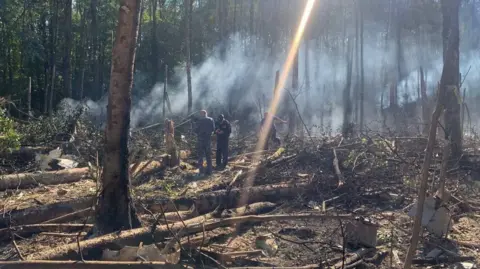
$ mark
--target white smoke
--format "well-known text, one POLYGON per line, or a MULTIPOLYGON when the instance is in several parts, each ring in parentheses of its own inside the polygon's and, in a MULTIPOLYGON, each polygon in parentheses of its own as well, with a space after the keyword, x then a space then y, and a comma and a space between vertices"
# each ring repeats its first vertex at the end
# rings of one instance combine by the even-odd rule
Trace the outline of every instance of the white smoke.
MULTIPOLYGON (((259 99, 265 98, 267 107, 272 97, 276 71, 281 69, 287 54, 285 49, 273 53, 268 46, 257 44, 253 50, 240 35, 234 35, 229 40, 224 60, 219 57, 218 49, 214 49, 204 62, 192 68, 192 86, 194 109, 212 109, 216 107, 240 109, 248 104, 257 107, 259 99)), ((342 92, 346 82, 346 60, 341 48, 318 47, 313 39, 308 46, 310 89, 306 89, 305 72, 305 43, 299 48, 299 90, 296 101, 304 118, 304 109, 309 101, 312 115, 309 125, 320 125, 321 108, 328 103, 332 103, 332 130, 341 126, 343 110, 342 101, 342 92)), ((376 42, 382 38, 381 33, 373 34, 370 30, 370 36, 365 38, 364 53, 365 97, 365 115, 372 120, 377 117, 381 92, 384 91, 383 78, 385 69, 395 70, 396 62, 394 48, 394 44, 390 44, 389 49, 385 51, 383 42, 376 42)), ((425 69, 429 93, 440 78, 443 61, 430 55, 421 62, 417 59, 418 47, 406 43, 404 47, 408 75, 398 86, 400 100, 407 91, 411 101, 417 99, 418 69, 421 65, 425 69)), ((162 121, 164 83, 157 83, 147 95, 133 101, 131 116, 131 128, 162 121)), ((188 99, 187 90, 187 80, 184 66, 177 66, 171 83, 167 86, 173 113, 186 115, 188 99)), ((471 51, 461 54, 461 72, 465 73, 470 65, 471 69, 463 85, 468 89, 468 95, 472 94, 475 86, 479 80, 479 52, 471 51)), ((96 102, 88 101, 87 105, 90 109, 90 114, 101 120, 106 118, 106 99, 96 102)), ((284 87, 291 91, 291 73, 284 87)), ((353 63, 352 92, 355 85, 355 63, 353 63)), ((260 112, 251 117, 259 121, 260 112)), ((290 98, 288 94, 284 94, 284 99, 290 98)))

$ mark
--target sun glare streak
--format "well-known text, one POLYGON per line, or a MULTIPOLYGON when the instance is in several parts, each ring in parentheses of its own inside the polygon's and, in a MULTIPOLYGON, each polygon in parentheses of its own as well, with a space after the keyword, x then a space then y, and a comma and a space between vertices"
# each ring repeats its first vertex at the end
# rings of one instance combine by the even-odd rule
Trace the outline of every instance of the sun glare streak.
MULTIPOLYGON (((315 2, 317 0, 308 0, 292 43, 279 77, 278 83, 274 91, 274 96, 271 102, 268 110, 271 115, 275 114, 283 95, 283 90, 295 58, 298 52, 298 49, 306 26, 315 2)), ((257 143, 255 152, 259 152, 264 148, 267 138, 267 132, 261 132, 257 143)), ((253 169, 249 171, 244 187, 247 188, 251 186, 257 169, 253 169)), ((248 192, 243 192, 238 203, 243 204, 248 203, 248 192)), ((265 126, 270 126, 272 123, 273 117, 268 117, 265 121, 265 126)), ((260 153, 253 155, 253 163, 258 163, 260 157, 260 153)))

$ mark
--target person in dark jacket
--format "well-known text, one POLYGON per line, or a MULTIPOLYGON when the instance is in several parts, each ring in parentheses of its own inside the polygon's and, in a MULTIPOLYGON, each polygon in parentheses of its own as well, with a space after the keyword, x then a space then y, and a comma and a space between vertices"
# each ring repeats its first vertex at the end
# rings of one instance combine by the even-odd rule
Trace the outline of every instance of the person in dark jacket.
POLYGON ((214 120, 210 117, 208 117, 206 110, 200 110, 200 118, 197 122, 196 129, 197 139, 197 143, 198 165, 200 174, 204 173, 203 160, 205 156, 207 163, 207 169, 205 174, 210 175, 212 172, 211 144, 211 137, 215 130, 215 125, 214 120))
POLYGON ((269 146, 269 141, 272 140, 278 147, 281 143, 280 139, 277 135, 277 131, 275 123, 276 120, 281 122, 283 123, 287 123, 287 121, 281 119, 276 116, 271 114, 265 111, 263 119, 261 121, 261 132, 266 132, 267 134, 266 140, 265 142, 264 149, 267 150, 269 146), (266 122, 268 117, 272 117, 271 122, 269 126, 266 126, 266 122))
POLYGON ((216 164, 219 169, 225 168, 228 162, 228 153, 229 139, 231 132, 231 125, 229 121, 225 119, 223 114, 218 116, 216 127, 217 142, 216 159, 216 164))

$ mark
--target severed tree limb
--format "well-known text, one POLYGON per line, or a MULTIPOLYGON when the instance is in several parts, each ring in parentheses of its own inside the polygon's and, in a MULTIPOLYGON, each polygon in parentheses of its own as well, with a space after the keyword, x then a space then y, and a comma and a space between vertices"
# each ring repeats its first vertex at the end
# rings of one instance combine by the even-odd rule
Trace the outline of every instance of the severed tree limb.
POLYGON ((162 262, 149 262, 141 261, 143 262, 101 261, 76 261, 72 260, 68 261, 54 261, 32 260, 27 261, 0 261, 0 267, 3 269, 67 269, 75 268, 96 269, 112 268, 127 269, 179 269, 190 268, 185 266, 181 265, 166 264, 162 262))
POLYGON ((446 143, 444 146, 442 156, 442 161, 440 171, 439 181, 439 185, 438 189, 440 197, 443 201, 445 198, 445 187, 447 172, 448 161, 450 154, 450 142, 448 139, 446 143))
POLYGON ((85 208, 87 209, 83 209, 67 214, 66 214, 57 218, 54 218, 44 222, 42 222, 43 224, 54 223, 61 223, 71 221, 80 218, 89 216, 94 213, 93 208, 85 208))
POLYGON ((8 189, 23 189, 38 186, 39 184, 48 185, 52 185, 68 183, 76 182, 81 180, 85 178, 89 175, 89 167, 83 168, 75 168, 56 171, 37 173, 23 173, 6 175, 0 176, 0 191, 4 191, 8 189))
MULTIPOLYGON (((266 201, 274 202, 278 201, 280 197, 285 199, 297 197, 298 193, 309 189, 310 185, 308 183, 290 184, 281 183, 283 184, 267 185, 247 188, 232 188, 228 197, 226 190, 221 190, 203 193, 192 196, 181 197, 174 200, 175 207, 189 209, 194 205, 199 214, 205 214, 214 210, 220 202, 225 198, 226 208, 232 208, 245 205, 245 204, 266 201), (239 194, 245 192, 250 192, 249 200, 239 205, 239 194)), ((16 210, 0 213, 0 228, 8 227, 10 223, 25 224, 40 223, 83 209, 90 208, 94 202, 94 196, 88 196, 68 201, 16 210)), ((176 211, 172 204, 170 199, 151 197, 135 202, 149 205, 148 209, 153 212, 159 212, 162 205, 166 212, 174 212, 176 211)), ((140 213, 143 210, 139 207, 138 209, 140 213)))
MULTIPOLYGON (((418 243, 421 230, 421 222, 423 215, 424 204, 425 200, 430 166, 431 164, 433 151, 436 139, 437 128, 438 124, 438 120, 442 112, 443 104, 443 96, 442 98, 443 92, 439 86, 439 94, 434 112, 432 115, 428 138, 427 146, 425 152, 424 160, 421 173, 420 184, 418 191, 418 196, 416 213, 412 230, 412 234, 409 247, 406 255, 404 264, 402 269, 410 269, 414 255, 415 255, 418 243)), ((442 78, 446 74, 442 74, 442 78)))
POLYGON ((343 175, 340 170, 339 165, 339 161, 336 152, 335 147, 333 150, 334 157, 333 164, 336 176, 337 176, 338 180, 338 187, 342 186, 345 182, 343 175))
POLYGON ((0 240, 7 240, 10 235, 10 231, 14 232, 14 233, 25 237, 29 234, 44 232, 48 232, 59 231, 66 232, 78 230, 85 228, 91 229, 94 226, 90 224, 85 225, 81 224, 32 224, 34 225, 15 226, 7 228, 0 229, 0 240))
MULTIPOLYGON (((199 223, 198 219, 193 222, 189 220, 182 222, 178 222, 168 226, 164 225, 157 227, 154 234, 155 241, 161 240, 173 232, 177 232, 182 229, 186 230, 185 234, 191 234, 205 231, 209 231, 221 227, 248 222, 260 222, 288 220, 311 219, 351 219, 352 215, 335 215, 313 214, 297 214, 295 215, 244 216, 230 218, 219 220, 212 220, 205 223, 199 223), (187 226, 184 229, 184 222, 187 226)), ((113 233, 80 242, 81 249, 85 251, 95 248, 103 248, 109 244, 114 243, 122 245, 137 245, 139 242, 150 243, 152 240, 151 228, 147 227, 113 233)), ((77 244, 74 243, 57 247, 46 251, 42 253, 29 255, 26 259, 35 260, 63 259, 78 255, 76 252, 77 248, 77 244)))
POLYGON ((475 257, 465 256, 467 257, 461 256, 452 257, 454 256, 448 256, 446 257, 438 257, 434 259, 416 259, 412 260, 412 264, 419 265, 437 265, 447 263, 451 263, 451 264, 460 262, 471 261, 475 261, 475 257))
MULTIPOLYGON (((40 235, 56 237, 77 237, 78 235, 78 233, 65 233, 47 232, 41 232, 40 235)), ((83 236, 87 235, 87 233, 82 231, 80 235, 83 236)))
POLYGON ((25 260, 25 259, 20 250, 17 244, 16 243, 15 239, 15 235, 10 228, 9 230, 11 238, 12 245, 13 245, 16 252, 20 260, 25 260))
POLYGON ((337 269, 342 268, 351 264, 355 263, 360 260, 363 259, 364 256, 370 253, 376 249, 373 248, 362 248, 358 250, 349 257, 343 261, 343 260, 336 263, 333 267, 337 269))

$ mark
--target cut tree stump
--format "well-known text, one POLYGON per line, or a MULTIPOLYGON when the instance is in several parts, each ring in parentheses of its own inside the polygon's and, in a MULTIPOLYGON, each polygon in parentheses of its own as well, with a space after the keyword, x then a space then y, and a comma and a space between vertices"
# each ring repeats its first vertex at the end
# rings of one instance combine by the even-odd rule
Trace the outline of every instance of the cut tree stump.
POLYGON ((0 176, 0 191, 4 191, 8 189, 23 189, 37 186, 41 184, 46 185, 53 185, 76 182, 81 180, 87 177, 89 173, 89 167, 83 168, 76 168, 56 171, 36 173, 23 173, 6 175, 0 176))

